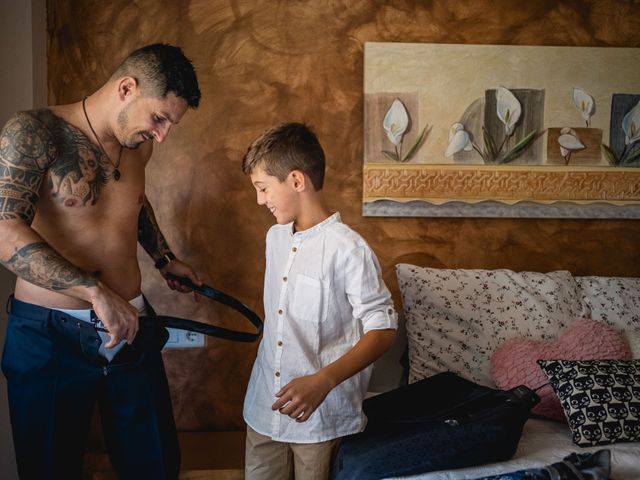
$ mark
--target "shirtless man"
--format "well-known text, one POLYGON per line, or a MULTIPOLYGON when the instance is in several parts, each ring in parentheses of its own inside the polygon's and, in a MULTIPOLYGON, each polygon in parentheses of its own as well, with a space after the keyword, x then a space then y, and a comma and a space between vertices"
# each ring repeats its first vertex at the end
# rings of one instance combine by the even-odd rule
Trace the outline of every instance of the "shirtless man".
MULTIPOLYGON (((10 413, 20 479, 81 479, 82 459, 94 404, 98 401, 109 455, 120 478, 176 479, 179 471, 179 450, 165 372, 160 352, 169 334, 153 323, 153 312, 141 295, 141 275, 137 259, 137 241, 144 247, 163 276, 170 273, 201 283, 192 268, 174 257, 159 229, 145 192, 145 167, 152 153, 153 141, 162 142, 189 107, 196 108, 201 97, 193 65, 177 47, 157 43, 132 52, 101 88, 78 103, 18 113, 9 120, 0 134, 0 262, 18 276, 14 295, 8 304, 9 318, 2 367, 8 382, 10 413)), ((190 291, 169 279, 168 287, 184 292, 190 291)))

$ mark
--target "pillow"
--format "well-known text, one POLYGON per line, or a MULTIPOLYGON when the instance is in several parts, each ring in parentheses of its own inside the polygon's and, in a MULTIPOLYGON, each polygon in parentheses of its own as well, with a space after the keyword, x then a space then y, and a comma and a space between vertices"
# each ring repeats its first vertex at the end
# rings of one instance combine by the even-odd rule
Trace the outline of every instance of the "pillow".
POLYGON ((621 360, 588 360, 584 361, 566 360, 539 360, 539 364, 559 397, 573 435, 573 442, 580 446, 604 445, 619 442, 631 442, 640 440, 640 360, 625 361, 621 360))
POLYGON ((632 358, 636 359, 640 359, 640 330, 628 330, 624 332, 623 331, 623 335, 626 339, 631 351, 632 358))
MULTIPOLYGON (((534 390, 548 383, 547 378, 536 362, 540 359, 548 359, 561 358, 569 360, 583 360, 609 358, 614 359, 631 359, 631 353, 626 341, 618 331, 602 322, 589 319, 581 319, 573 321, 556 341, 539 341, 517 338, 508 340, 497 349, 491 359, 491 373, 495 383, 500 389, 508 390, 522 384, 534 390)), ((540 401, 531 412, 539 416, 559 421, 565 421, 564 411, 552 387, 548 385, 536 392, 540 396, 540 401)))
POLYGON ((494 388, 490 373, 490 358, 497 347, 509 338, 522 337, 538 340, 555 338, 574 319, 582 316, 582 303, 578 286, 570 272, 560 271, 547 273, 527 272, 516 273, 510 270, 456 270, 427 268, 406 264, 397 264, 396 270, 405 315, 409 352, 409 383, 445 371, 451 371, 467 379, 494 388))
POLYGON ((586 309, 590 311, 590 318, 603 321, 623 331, 635 330, 640 332, 640 278, 590 276, 574 277, 580 288, 583 301, 586 309))

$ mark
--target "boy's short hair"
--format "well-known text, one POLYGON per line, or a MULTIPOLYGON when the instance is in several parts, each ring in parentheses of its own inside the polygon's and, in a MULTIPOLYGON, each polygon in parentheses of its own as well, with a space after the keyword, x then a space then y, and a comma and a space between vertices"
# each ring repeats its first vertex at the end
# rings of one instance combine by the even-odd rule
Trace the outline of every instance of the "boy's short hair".
POLYGON ((171 91, 178 97, 183 98, 187 103, 189 107, 196 108, 199 104, 201 93, 199 89, 196 73, 190 60, 185 56, 180 48, 162 43, 156 43, 138 49, 129 54, 112 75, 113 79, 128 75, 137 79, 142 90, 154 98, 163 98, 171 91))
POLYGON ((281 183, 286 179, 290 172, 298 169, 308 176, 316 191, 321 190, 323 186, 325 167, 325 156, 322 148, 315 134, 309 126, 301 123, 280 123, 270 128, 251 144, 243 159, 242 169, 245 174, 249 174, 258 167, 262 167, 267 174, 277 177, 281 183))

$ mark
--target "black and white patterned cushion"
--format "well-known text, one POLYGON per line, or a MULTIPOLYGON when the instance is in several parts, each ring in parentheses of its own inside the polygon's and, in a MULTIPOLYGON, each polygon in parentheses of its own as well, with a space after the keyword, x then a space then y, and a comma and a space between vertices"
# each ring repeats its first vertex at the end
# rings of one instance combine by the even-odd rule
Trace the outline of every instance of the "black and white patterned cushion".
POLYGON ((560 400, 573 435, 574 443, 580 446, 602 445, 611 443, 640 441, 640 360, 625 361, 621 360, 596 360, 582 361, 560 360, 539 360, 538 362, 560 400))

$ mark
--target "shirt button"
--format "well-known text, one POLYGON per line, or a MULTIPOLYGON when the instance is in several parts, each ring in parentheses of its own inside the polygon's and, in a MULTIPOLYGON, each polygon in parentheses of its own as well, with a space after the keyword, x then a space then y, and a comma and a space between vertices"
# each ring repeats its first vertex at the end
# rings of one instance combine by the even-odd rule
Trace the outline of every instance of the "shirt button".
POLYGON ((286 282, 287 282, 288 278, 285 276, 284 278, 283 276, 283 281, 286 282))
POLYGON ((282 315, 283 314, 283 310, 281 309, 279 309, 278 312, 279 315, 282 315))
POLYGON ((283 344, 283 342, 282 341, 278 341, 277 344, 278 346, 282 346, 283 344))
POLYGON ((391 308, 388 309, 388 314, 392 314, 393 313, 393 309, 391 308))
POLYGON ((294 252, 298 251, 297 250, 297 247, 293 247, 292 250, 294 252))
POLYGON ((280 376, 280 372, 275 372, 275 376, 278 377, 280 376))

